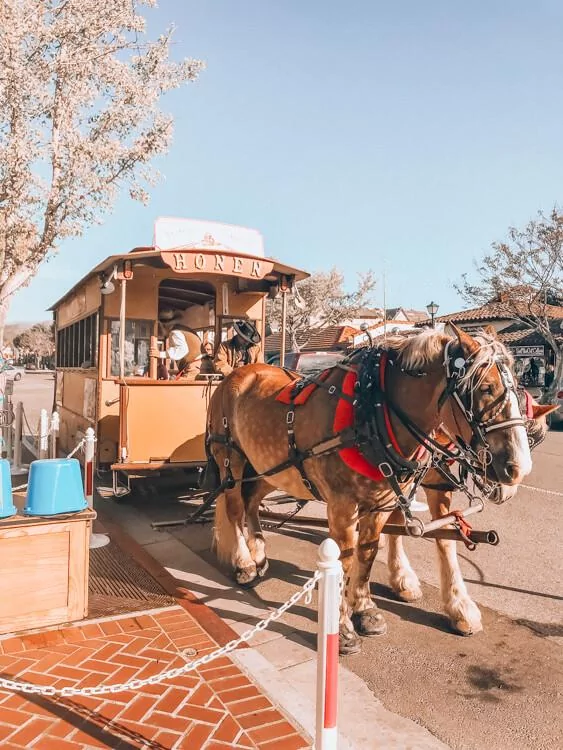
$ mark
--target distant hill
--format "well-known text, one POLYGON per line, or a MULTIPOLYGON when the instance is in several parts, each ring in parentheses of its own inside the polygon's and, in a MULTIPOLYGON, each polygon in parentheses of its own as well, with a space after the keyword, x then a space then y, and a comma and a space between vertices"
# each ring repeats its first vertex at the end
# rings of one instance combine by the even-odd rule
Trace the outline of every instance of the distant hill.
POLYGON ((50 320, 46 321, 25 322, 6 324, 4 328, 4 344, 10 344, 16 336, 22 333, 37 323, 42 323, 49 325, 53 322, 50 320))

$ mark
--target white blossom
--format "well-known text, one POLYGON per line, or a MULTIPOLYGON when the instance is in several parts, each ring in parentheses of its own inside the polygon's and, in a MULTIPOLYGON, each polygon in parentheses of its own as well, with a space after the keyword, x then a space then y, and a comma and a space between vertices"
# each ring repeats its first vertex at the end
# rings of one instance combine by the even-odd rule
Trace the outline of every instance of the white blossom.
POLYGON ((178 62, 170 61, 171 27, 154 42, 145 38, 145 19, 139 12, 140 6, 155 6, 154 0, 0 0, 0 334, 12 294, 31 279, 42 260, 55 252, 59 239, 81 235, 88 225, 98 222, 114 203, 120 190, 125 187, 133 198, 146 203, 157 173, 151 168, 152 159, 168 150, 172 136, 172 118, 158 110, 161 95, 197 78, 204 66, 201 61, 189 59, 178 62))

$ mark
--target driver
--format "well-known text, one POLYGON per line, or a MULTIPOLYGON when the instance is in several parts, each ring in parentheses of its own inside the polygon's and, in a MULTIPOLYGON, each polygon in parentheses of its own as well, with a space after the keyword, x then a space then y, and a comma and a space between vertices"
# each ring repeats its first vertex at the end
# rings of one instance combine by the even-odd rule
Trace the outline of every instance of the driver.
POLYGON ((161 361, 168 358, 176 363, 178 370, 176 379, 182 378, 195 379, 200 372, 202 355, 201 347, 202 343, 196 332, 180 322, 183 316, 182 311, 165 308, 159 312, 159 327, 163 336, 168 339, 166 351, 160 351, 156 348, 151 348, 149 356, 156 357, 161 361))
POLYGON ((249 321, 238 320, 234 324, 234 328, 236 333, 232 338, 225 342, 221 343, 215 356, 215 368, 217 372, 227 376, 236 368, 246 365, 258 362, 261 338, 254 324, 249 321))

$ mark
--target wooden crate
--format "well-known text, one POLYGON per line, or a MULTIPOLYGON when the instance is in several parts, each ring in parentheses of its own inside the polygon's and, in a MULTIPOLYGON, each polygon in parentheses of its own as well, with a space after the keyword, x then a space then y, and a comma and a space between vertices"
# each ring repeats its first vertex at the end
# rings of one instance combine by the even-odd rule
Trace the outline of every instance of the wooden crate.
POLYGON ((18 516, 7 519, 0 519, 0 634, 10 633, 80 620, 87 615, 88 599, 89 537, 91 525, 95 516, 94 512, 87 510, 71 515, 48 518, 18 516))

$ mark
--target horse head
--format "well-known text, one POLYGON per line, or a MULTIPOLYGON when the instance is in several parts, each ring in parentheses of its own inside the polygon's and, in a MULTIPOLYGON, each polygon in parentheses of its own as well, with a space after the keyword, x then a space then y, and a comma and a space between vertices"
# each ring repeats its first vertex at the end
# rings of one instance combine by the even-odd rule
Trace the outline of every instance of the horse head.
MULTIPOLYGON (((526 422, 525 426, 527 434, 530 450, 533 451, 545 438, 549 429, 547 421, 547 415, 558 408, 556 405, 541 405, 536 402, 528 391, 522 388, 518 388, 518 395, 519 403, 522 414, 526 416, 526 422)), ((497 484, 487 498, 495 504, 501 504, 513 498, 516 494, 518 489, 517 485, 510 486, 497 484)))
POLYGON ((446 345, 444 360, 448 383, 447 388, 453 397, 456 427, 462 426, 462 432, 471 431, 469 443, 485 469, 487 477, 500 484, 511 486, 520 484, 531 471, 532 465, 529 443, 525 427, 526 421, 521 411, 515 380, 511 370, 512 360, 506 348, 495 336, 487 332, 479 333, 474 337, 452 325, 456 337, 446 345))

